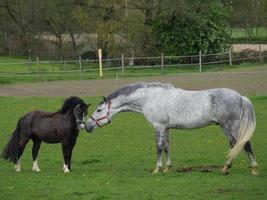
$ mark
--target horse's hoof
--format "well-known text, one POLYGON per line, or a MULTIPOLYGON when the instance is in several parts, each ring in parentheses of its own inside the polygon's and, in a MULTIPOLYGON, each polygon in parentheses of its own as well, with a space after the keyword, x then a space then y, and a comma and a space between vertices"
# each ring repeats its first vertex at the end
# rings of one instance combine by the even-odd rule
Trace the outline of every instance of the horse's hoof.
POLYGON ((20 169, 16 169, 16 172, 20 173, 22 170, 20 169))
POLYGON ((161 168, 160 167, 156 167, 156 169, 152 171, 152 174, 159 174, 157 173, 161 172, 161 168))
POLYGON ((252 167, 251 168, 251 174, 256 176, 260 174, 257 172, 258 166, 254 166, 252 167))
POLYGON ((224 175, 228 175, 229 173, 228 167, 224 167, 221 171, 221 174, 224 175))
POLYGON ((171 166, 166 166, 163 171, 164 173, 168 173, 171 172, 171 166))
POLYGON ((259 173, 258 174, 257 169, 252 169, 251 174, 256 176, 260 174, 259 173))

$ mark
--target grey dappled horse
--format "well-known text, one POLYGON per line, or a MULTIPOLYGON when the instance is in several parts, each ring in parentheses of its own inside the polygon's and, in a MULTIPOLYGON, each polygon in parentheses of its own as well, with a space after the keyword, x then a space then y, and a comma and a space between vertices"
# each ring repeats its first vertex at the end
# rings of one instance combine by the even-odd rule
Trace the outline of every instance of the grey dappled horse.
POLYGON ((233 90, 222 88, 197 91, 188 91, 177 88, 169 84, 155 83, 142 83, 132 84, 119 89, 111 94, 100 103, 97 108, 87 122, 85 127, 88 132, 92 132, 95 128, 100 127, 110 122, 112 117, 119 112, 135 112, 142 113, 145 117, 152 125, 156 131, 157 151, 157 164, 154 173, 158 173, 162 167, 162 151, 164 150, 167 157, 166 166, 163 172, 168 172, 171 166, 171 162, 169 144, 169 129, 173 128, 180 129, 189 129, 198 128, 213 124, 220 125, 230 143, 230 150, 225 164, 222 170, 222 174, 227 174, 233 160, 244 148, 247 153, 251 163, 252 170, 252 174, 256 175, 258 166, 249 141, 255 129, 256 123, 255 116, 251 102, 245 97, 233 90))

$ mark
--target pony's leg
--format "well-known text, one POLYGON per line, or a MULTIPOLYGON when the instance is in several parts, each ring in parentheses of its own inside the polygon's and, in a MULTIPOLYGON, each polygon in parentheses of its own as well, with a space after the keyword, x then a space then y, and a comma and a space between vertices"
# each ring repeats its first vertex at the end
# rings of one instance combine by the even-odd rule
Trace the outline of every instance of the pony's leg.
POLYGON ((164 148, 164 149, 166 156, 167 160, 166 161, 166 165, 164 170, 162 171, 165 172, 170 172, 171 166, 171 161, 170 148, 169 133, 169 129, 166 129, 165 135, 166 137, 166 142, 164 148))
POLYGON ((166 139, 165 130, 161 128, 156 128, 156 141, 157 145, 156 143, 157 149, 157 162, 155 170, 152 171, 152 173, 159 173, 161 171, 162 167, 162 155, 163 147, 164 147, 166 143, 166 139))
POLYGON ((65 141, 65 139, 62 143, 63 156, 64 158, 63 171, 66 173, 70 172, 70 160, 72 152, 72 148, 68 141, 65 141))
POLYGON ((32 152, 33 164, 32 170, 35 172, 39 172, 41 171, 38 165, 37 156, 40 148, 41 142, 40 140, 36 139, 34 139, 33 142, 32 152))
POLYGON ((16 172, 21 172, 21 160, 25 147, 29 140, 30 139, 26 137, 22 137, 20 140, 19 145, 19 154, 18 158, 19 158, 16 164, 15 163, 15 168, 16 172))
POLYGON ((258 175, 257 168, 258 170, 258 165, 253 152, 252 147, 250 142, 248 141, 245 145, 244 147, 246 152, 247 152, 250 162, 251 166, 251 170, 253 170, 250 172, 254 175, 258 175))

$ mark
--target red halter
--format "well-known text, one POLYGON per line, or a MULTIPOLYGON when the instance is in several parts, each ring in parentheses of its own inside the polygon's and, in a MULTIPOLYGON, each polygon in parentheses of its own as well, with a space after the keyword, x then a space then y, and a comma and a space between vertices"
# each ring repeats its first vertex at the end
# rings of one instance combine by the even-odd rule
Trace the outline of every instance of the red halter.
POLYGON ((111 102, 112 101, 108 102, 108 110, 106 116, 104 116, 98 119, 96 119, 92 116, 89 117, 95 122, 98 127, 100 127, 102 126, 98 123, 102 120, 107 119, 109 124, 110 122, 111 124, 111 121, 108 117, 110 113, 111 102))

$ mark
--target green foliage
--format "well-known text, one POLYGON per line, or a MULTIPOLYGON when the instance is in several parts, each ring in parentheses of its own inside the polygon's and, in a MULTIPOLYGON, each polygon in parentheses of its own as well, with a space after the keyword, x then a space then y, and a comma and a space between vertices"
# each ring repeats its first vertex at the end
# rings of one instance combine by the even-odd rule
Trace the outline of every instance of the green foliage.
POLYGON ((159 44, 158 44, 161 49, 169 55, 180 55, 197 54, 201 50, 206 53, 222 52, 228 48, 229 36, 228 26, 226 21, 227 13, 220 3, 215 2, 210 5, 203 6, 199 5, 193 6, 185 6, 186 11, 182 12, 177 12, 175 11, 169 14, 156 18, 153 23, 153 30, 157 37, 159 44))

